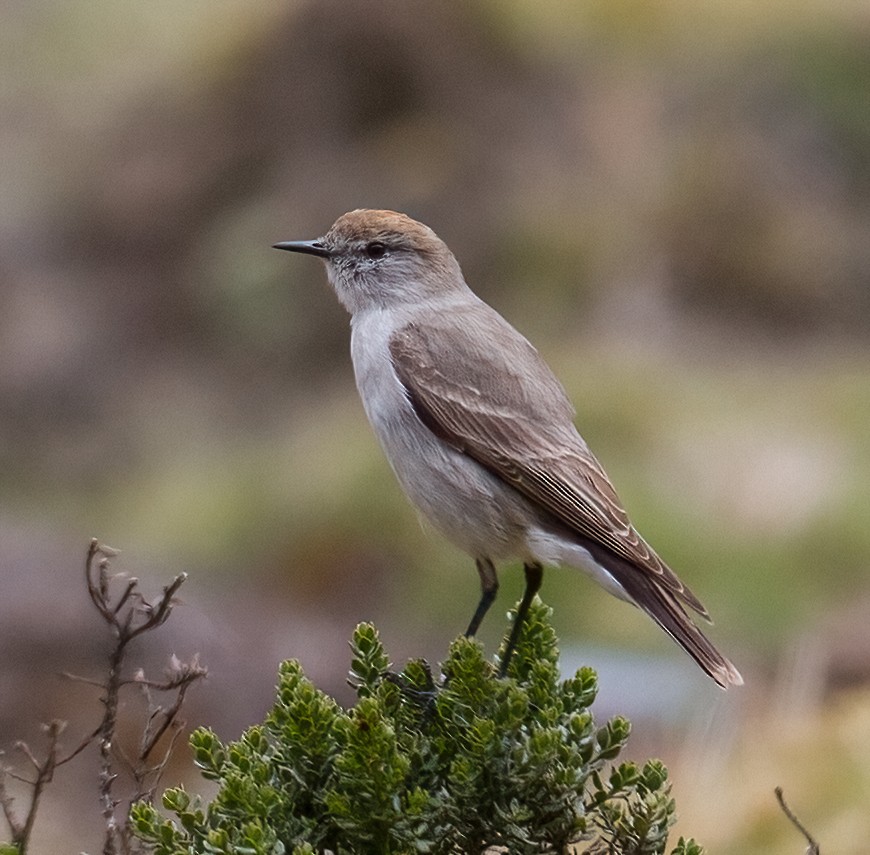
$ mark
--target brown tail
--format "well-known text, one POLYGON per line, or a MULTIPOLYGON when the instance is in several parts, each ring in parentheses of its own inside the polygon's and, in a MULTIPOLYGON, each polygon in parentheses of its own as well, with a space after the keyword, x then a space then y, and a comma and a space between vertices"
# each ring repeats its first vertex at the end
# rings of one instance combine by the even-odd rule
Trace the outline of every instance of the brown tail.
POLYGON ((695 625, 674 593, 664 586, 647 570, 639 569, 604 549, 592 547, 593 557, 608 570, 624 589, 634 603, 645 612, 683 648, 714 681, 725 690, 730 685, 743 685, 743 678, 733 664, 718 651, 700 629, 695 625))

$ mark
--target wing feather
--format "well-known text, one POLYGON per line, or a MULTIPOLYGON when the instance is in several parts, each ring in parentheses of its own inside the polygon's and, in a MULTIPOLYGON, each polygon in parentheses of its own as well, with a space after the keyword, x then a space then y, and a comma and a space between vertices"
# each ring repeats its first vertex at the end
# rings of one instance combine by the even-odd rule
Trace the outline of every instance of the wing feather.
POLYGON ((697 598, 665 564, 634 528, 605 472, 573 426, 574 411, 560 383, 527 340, 484 303, 477 303, 421 326, 412 322, 393 333, 389 347, 394 368, 420 418, 434 433, 503 479, 570 529, 615 556, 624 575, 625 564, 667 590, 707 620, 709 614, 697 598), (493 347, 490 339, 495 322, 499 346, 493 347))

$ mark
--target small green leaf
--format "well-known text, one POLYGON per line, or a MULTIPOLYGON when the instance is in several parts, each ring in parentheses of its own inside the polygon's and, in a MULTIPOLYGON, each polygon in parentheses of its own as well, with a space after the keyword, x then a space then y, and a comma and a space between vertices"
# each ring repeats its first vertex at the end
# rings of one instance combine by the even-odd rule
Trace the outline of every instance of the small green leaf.
MULTIPOLYGON (((586 851, 664 853, 675 810, 664 765, 653 759, 640 766, 617 761, 630 734, 630 722, 618 716, 597 728, 591 708, 598 690, 597 674, 586 667, 562 683, 558 669, 558 647, 547 606, 535 599, 519 640, 509 679, 501 679, 477 640, 456 638, 438 676, 421 660, 411 660, 401 672, 393 672, 375 627, 364 622, 355 629, 352 641, 351 682, 357 689, 357 705, 346 710, 312 684, 295 659, 280 665, 275 702, 263 724, 250 727, 235 741, 222 743, 212 731, 200 727, 189 739, 202 776, 217 783, 217 794, 206 804, 179 787, 166 791, 161 804, 177 819, 165 820, 152 806, 139 803, 130 810, 131 829, 155 855, 309 855, 320 852, 436 853, 483 852, 490 848, 519 853, 568 852, 581 842, 586 851)), ((703 855, 695 841, 680 841, 672 855, 703 855)))

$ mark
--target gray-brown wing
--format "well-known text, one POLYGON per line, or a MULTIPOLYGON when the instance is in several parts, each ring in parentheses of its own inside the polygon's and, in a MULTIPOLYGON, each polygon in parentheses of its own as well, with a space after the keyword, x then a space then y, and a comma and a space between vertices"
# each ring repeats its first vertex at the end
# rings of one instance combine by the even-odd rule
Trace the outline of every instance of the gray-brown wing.
POLYGON ((573 410, 561 385, 531 345, 490 308, 481 302, 450 315, 427 318, 426 327, 412 323, 395 332, 389 344, 394 368, 420 418, 434 433, 483 465, 584 538, 602 546, 642 573, 646 572, 706 619, 707 610, 655 553, 633 527, 603 469, 573 427, 573 410))

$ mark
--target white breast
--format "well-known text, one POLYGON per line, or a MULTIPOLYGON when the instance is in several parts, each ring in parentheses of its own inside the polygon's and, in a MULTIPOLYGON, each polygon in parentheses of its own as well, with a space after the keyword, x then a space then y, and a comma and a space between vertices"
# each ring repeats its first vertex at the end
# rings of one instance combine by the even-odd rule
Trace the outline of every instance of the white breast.
POLYGON ((406 314, 394 310, 369 310, 353 316, 351 350, 357 385, 367 416, 404 491, 422 514, 451 541, 474 556, 485 556, 495 559, 522 555, 525 524, 528 520, 528 509, 518 495, 474 461, 436 437, 418 418, 393 368, 389 352, 389 340, 394 331, 411 320, 406 314))

